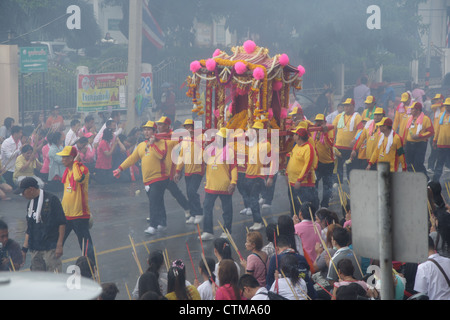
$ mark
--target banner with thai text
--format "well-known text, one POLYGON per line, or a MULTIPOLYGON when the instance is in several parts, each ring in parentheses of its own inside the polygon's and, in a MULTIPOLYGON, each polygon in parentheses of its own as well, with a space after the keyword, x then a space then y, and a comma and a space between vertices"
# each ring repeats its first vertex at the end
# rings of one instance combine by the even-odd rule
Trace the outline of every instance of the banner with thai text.
MULTIPOLYGON (((77 112, 83 112, 121 110, 127 110, 127 89, 128 73, 106 73, 102 74, 78 75, 77 84, 77 112)), ((136 101, 139 101, 139 105, 136 105, 136 108, 141 108, 146 106, 150 107, 153 100, 152 79, 152 73, 142 73, 141 78, 141 86, 136 101), (146 103, 143 106, 142 102, 146 103)))

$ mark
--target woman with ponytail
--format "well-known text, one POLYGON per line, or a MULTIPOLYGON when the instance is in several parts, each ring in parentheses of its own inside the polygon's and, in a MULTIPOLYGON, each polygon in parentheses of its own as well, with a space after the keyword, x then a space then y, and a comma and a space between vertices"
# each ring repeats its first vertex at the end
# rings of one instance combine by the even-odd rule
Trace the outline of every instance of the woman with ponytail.
POLYGON ((166 298, 169 300, 201 300, 200 295, 197 289, 194 285, 190 285, 186 286, 185 264, 182 260, 178 259, 173 262, 168 272, 168 281, 166 298))

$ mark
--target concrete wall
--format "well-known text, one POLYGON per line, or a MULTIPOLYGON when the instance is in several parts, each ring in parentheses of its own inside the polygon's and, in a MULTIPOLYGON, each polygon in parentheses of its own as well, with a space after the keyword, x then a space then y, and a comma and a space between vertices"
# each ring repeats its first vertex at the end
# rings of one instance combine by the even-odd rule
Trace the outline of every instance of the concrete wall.
POLYGON ((3 122, 6 117, 11 117, 15 119, 15 124, 19 123, 19 110, 18 87, 18 75, 19 71, 18 58, 18 45, 0 45, 0 126, 3 125, 3 122))

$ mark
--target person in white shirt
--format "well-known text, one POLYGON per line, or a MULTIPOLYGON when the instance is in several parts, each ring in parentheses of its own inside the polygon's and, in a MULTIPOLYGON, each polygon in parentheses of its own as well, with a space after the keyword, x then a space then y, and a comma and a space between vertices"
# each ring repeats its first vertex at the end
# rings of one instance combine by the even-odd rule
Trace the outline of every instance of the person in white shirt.
POLYGON ((20 155, 22 146, 21 137, 22 139, 22 127, 18 126, 13 126, 11 129, 11 136, 4 140, 1 146, 0 155, 3 166, 0 170, 1 172, 5 171, 3 176, 6 181, 11 187, 16 188, 13 180, 13 176, 15 169, 16 158, 20 155))
POLYGON ((213 286, 217 279, 214 273, 215 264, 215 260, 211 258, 205 257, 206 262, 208 265, 209 271, 207 269, 203 260, 204 259, 200 260, 198 269, 201 277, 203 278, 203 282, 200 284, 198 279, 195 280, 194 285, 196 286, 202 300, 214 300, 213 286), (211 271, 211 277, 208 275, 211 271))
POLYGON ((261 287, 259 283, 256 278, 249 274, 244 274, 239 278, 238 286, 240 290, 246 299, 251 300, 269 300, 268 291, 265 287, 261 287))
POLYGON ((107 122, 105 122, 97 134, 94 140, 94 146, 97 146, 100 142, 102 140, 103 132, 106 128, 107 127, 108 127, 113 131, 115 137, 119 136, 123 131, 123 130, 125 123, 120 123, 120 112, 118 111, 112 111, 111 116, 108 120, 107 122), (108 125, 110 123, 112 124, 112 122, 108 122, 109 121, 111 121, 111 119, 114 123, 114 128, 109 127, 108 125))
POLYGON ((429 298, 429 300, 450 300, 450 259, 441 256, 436 252, 434 242, 431 237, 428 237, 428 260, 418 265, 415 279, 414 288, 415 291, 426 294, 429 298))
POLYGON ((73 146, 78 139, 78 134, 77 134, 81 126, 81 124, 79 120, 77 119, 73 119, 70 124, 70 128, 66 135, 65 140, 65 146, 73 146))
POLYGON ((340 103, 337 105, 337 109, 333 112, 327 115, 326 118, 326 123, 333 123, 333 122, 337 115, 343 112, 344 111, 344 107, 342 103, 340 103))

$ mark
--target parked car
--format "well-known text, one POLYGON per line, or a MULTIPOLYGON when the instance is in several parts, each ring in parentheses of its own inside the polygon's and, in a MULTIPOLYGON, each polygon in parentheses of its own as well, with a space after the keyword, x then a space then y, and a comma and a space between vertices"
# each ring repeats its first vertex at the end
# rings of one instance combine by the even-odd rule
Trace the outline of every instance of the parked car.
POLYGON ((72 49, 69 48, 65 42, 59 41, 32 41, 31 44, 33 46, 43 46, 47 48, 48 56, 49 60, 62 63, 67 61, 71 59, 69 59, 69 55, 75 53, 76 55, 76 50, 72 49))

